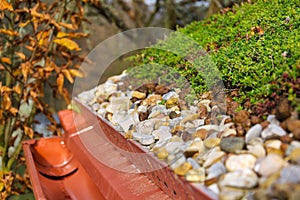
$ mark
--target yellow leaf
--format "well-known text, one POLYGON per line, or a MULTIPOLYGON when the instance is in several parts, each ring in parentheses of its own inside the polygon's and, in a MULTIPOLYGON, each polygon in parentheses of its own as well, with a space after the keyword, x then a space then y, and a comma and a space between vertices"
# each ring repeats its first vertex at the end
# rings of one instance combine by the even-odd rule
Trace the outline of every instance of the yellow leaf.
POLYGON ((74 80, 70 73, 67 69, 63 69, 62 72, 67 79, 71 84, 75 81, 74 80))
POLYGON ((60 39, 58 38, 53 41, 59 45, 63 46, 70 50, 74 50, 78 51, 81 50, 76 42, 73 41, 67 38, 62 38, 60 39))
POLYGON ((9 110, 11 107, 12 103, 10 98, 8 94, 4 94, 2 101, 2 108, 5 110, 9 110))
POLYGON ((69 69, 69 71, 73 76, 82 78, 83 76, 84 78, 84 74, 78 70, 76 69, 69 69))
POLYGON ((19 76, 22 72, 21 69, 17 69, 13 71, 13 75, 15 76, 19 76))
POLYGON ((1 0, 0 5, 0 10, 6 10, 13 11, 13 9, 12 4, 8 3, 7 0, 1 0))
POLYGON ((63 74, 59 74, 56 80, 58 91, 61 95, 63 91, 64 78, 63 74))
POLYGON ((47 45, 50 31, 42 31, 37 34, 37 38, 39 43, 39 45, 47 45))
POLYGON ((70 38, 78 38, 87 37, 88 35, 89 34, 79 33, 72 33, 58 32, 57 37, 58 38, 63 38, 67 37, 70 38))
POLYGON ((10 65, 11 63, 11 62, 10 58, 4 57, 2 57, 1 60, 1 62, 6 63, 10 65))
POLYGON ((19 27, 23 27, 27 26, 30 22, 30 20, 25 21, 27 22, 21 23, 23 22, 19 23, 19 27))
POLYGON ((30 127, 24 126, 24 131, 27 136, 30 136, 28 137, 32 139, 34 135, 34 133, 32 129, 30 127))
POLYGON ((14 31, 14 30, 0 29, 0 33, 1 33, 12 36, 17 36, 20 34, 14 31))

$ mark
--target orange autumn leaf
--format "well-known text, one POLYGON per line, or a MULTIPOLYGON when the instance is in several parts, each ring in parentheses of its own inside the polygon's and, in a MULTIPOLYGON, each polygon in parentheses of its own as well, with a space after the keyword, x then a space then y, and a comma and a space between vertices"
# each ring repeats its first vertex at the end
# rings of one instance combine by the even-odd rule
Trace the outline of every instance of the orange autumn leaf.
POLYGON ((30 9, 29 11, 33 17, 42 18, 43 18, 43 14, 37 12, 37 10, 40 5, 40 3, 37 3, 34 8, 30 9))
POLYGON ((2 29, 0 29, 0 33, 1 33, 11 36, 19 36, 19 33, 16 32, 12 30, 2 29))
POLYGON ((63 91, 64 80, 64 78, 63 74, 59 74, 56 80, 58 91, 61 95, 63 91))
POLYGON ((15 116, 18 112, 18 109, 14 107, 11 107, 9 111, 11 113, 15 116))
POLYGON ((65 87, 63 90, 63 93, 62 94, 67 105, 70 104, 71 100, 70 102, 70 97, 68 96, 70 96, 68 91, 65 87))
POLYGON ((3 110, 0 109, 0 121, 3 117, 3 110))
POLYGON ((11 108, 12 104, 11 100, 8 94, 4 94, 2 101, 2 108, 5 110, 9 110, 11 108))
POLYGON ((72 24, 68 24, 60 22, 59 24, 58 22, 59 25, 63 27, 71 30, 75 30, 76 29, 72 24))
POLYGON ((34 133, 32 129, 30 127, 24 126, 24 131, 27 136, 30 136, 28 137, 32 139, 34 135, 34 133))
POLYGON ((38 95, 35 91, 31 90, 30 91, 30 96, 34 97, 35 99, 38 95))
POLYGON ((5 63, 10 65, 11 63, 11 62, 10 58, 4 57, 2 57, 1 60, 1 62, 5 63))
POLYGON ((69 82, 72 84, 74 81, 73 77, 72 77, 70 72, 66 69, 63 69, 62 72, 69 82))
POLYGON ((21 68, 22 74, 26 83, 27 79, 30 69, 31 65, 29 62, 28 62, 24 63, 21 63, 21 68))
POLYGON ((0 5, 0 10, 6 10, 13 11, 13 9, 12 4, 7 2, 7 0, 1 0, 0 5))
POLYGON ((76 69, 69 69, 69 71, 73 76, 82 78, 83 76, 84 78, 84 74, 78 70, 76 69))
POLYGON ((13 87, 13 91, 18 94, 21 94, 21 89, 20 85, 17 85, 13 87))
POLYGON ((81 50, 77 43, 71 40, 72 39, 64 38, 58 38, 54 40, 55 43, 64 47, 70 50, 80 51, 81 50))
POLYGON ((13 90, 7 86, 2 86, 1 85, 0 90, 1 93, 10 92, 13 90))
POLYGON ((26 60, 26 57, 24 53, 20 52, 15 52, 15 54, 19 56, 22 60, 26 60))
POLYGON ((29 20, 25 21, 27 22, 23 22, 19 23, 19 27, 24 27, 28 25, 31 21, 29 20))

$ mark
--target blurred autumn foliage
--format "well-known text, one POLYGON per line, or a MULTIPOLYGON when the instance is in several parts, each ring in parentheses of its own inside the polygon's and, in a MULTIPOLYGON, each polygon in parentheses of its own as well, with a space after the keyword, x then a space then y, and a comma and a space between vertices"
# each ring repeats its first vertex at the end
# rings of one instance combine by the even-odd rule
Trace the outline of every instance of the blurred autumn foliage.
POLYGON ((88 35, 80 32, 79 30, 84 20, 82 1, 78 0, 61 1, 57 0, 50 3, 38 0, 0 0, 0 7, 0 116, 0 199, 4 199, 13 194, 23 193, 28 185, 30 185, 27 179, 17 174, 15 169, 20 162, 24 162, 20 154, 22 148, 21 144, 23 140, 35 137, 32 125, 35 114, 42 111, 49 119, 52 124, 48 127, 53 131, 59 133, 57 129, 56 122, 52 116, 48 106, 45 102, 44 90, 46 83, 52 90, 54 96, 60 95, 64 97, 65 101, 69 103, 69 97, 68 90, 63 86, 66 81, 73 83, 75 77, 82 77, 83 73, 79 69, 80 63, 84 60, 79 55, 80 48, 75 40, 86 37, 88 35), (23 186, 17 188, 13 188, 15 182, 22 182, 23 186))

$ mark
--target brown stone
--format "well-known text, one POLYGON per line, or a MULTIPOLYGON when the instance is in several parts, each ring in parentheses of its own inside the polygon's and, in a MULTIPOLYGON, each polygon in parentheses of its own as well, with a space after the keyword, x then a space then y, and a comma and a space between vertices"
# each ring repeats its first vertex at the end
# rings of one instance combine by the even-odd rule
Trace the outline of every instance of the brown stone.
POLYGON ((231 110, 234 111, 239 107, 239 103, 234 101, 232 101, 231 104, 231 110))
POLYGON ((292 141, 292 138, 290 136, 286 135, 282 136, 281 135, 280 139, 283 143, 288 144, 292 141))
POLYGON ((171 111, 169 115, 170 119, 173 119, 181 116, 180 112, 176 111, 171 111))
POLYGON ((251 127, 251 120, 250 119, 246 119, 244 123, 243 122, 243 127, 251 127))
POLYGON ((203 118, 207 117, 207 112, 208 114, 206 106, 202 104, 200 104, 199 107, 199 115, 201 119, 205 119, 203 118))
POLYGON ((282 99, 279 104, 276 108, 276 114, 275 112, 276 117, 279 121, 283 121, 291 116, 292 108, 288 100, 289 99, 282 99))
POLYGON ((280 147, 280 148, 282 152, 286 152, 289 146, 290 145, 286 143, 282 143, 280 147))
POLYGON ((152 83, 149 83, 145 84, 141 86, 137 89, 135 90, 137 91, 148 94, 153 93, 155 89, 156 85, 157 84, 152 83))
POLYGON ((237 136, 243 136, 245 132, 244 127, 243 129, 242 125, 238 124, 236 128, 237 134, 237 136))
POLYGON ((293 131, 293 135, 296 140, 300 140, 300 128, 297 128, 299 129, 296 129, 293 131))
POLYGON ((241 124, 245 122, 249 117, 249 112, 245 110, 240 110, 242 111, 237 112, 235 116, 235 120, 237 123, 241 123, 241 124))
POLYGON ((162 95, 170 91, 170 88, 164 85, 157 85, 155 88, 155 93, 158 94, 162 95))
POLYGON ((171 131, 171 134, 176 135, 177 132, 185 130, 184 129, 184 127, 179 125, 175 126, 171 131))
POLYGON ((185 131, 186 132, 182 132, 181 137, 183 140, 183 141, 187 142, 185 141, 188 141, 192 139, 192 134, 189 133, 185 131))
POLYGON ((204 121, 205 125, 207 125, 211 124, 211 119, 210 118, 206 118, 204 121))
POLYGON ((260 123, 260 121, 259 117, 255 116, 251 116, 251 124, 254 125, 260 123))
POLYGON ((294 120, 290 119, 286 121, 286 129, 291 132, 294 133, 295 130, 300 129, 300 120, 294 120))
POLYGON ((148 119, 148 117, 149 113, 147 112, 139 112, 139 119, 140 121, 144 121, 144 120, 148 119))
POLYGON ((208 133, 209 132, 205 129, 201 129, 197 130, 193 135, 193 138, 199 138, 203 140, 207 137, 208 133))
POLYGON ((150 95, 152 96, 148 96, 143 102, 143 105, 147 105, 151 106, 156 105, 156 102, 160 100, 162 100, 162 96, 160 95, 150 95))

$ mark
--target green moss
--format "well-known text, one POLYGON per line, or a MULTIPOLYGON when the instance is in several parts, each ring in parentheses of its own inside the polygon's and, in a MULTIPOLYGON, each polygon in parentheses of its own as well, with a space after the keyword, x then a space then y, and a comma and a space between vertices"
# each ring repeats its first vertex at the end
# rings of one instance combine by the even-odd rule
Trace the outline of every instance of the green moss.
MULTIPOLYGON (((298 66, 300 65, 300 5, 299 0, 258 0, 251 4, 245 4, 234 7, 226 13, 215 15, 201 22, 194 22, 186 27, 177 31, 190 37, 206 50, 210 55, 220 73, 226 89, 239 89, 241 94, 255 100, 259 98, 267 96, 276 91, 276 87, 270 83, 278 80, 285 71, 291 77, 295 79, 300 76, 300 71, 298 66)), ((179 54, 153 48, 149 48, 143 52, 143 55, 136 56, 136 62, 146 64, 155 63, 174 68, 189 81, 196 93, 201 93, 208 88, 207 83, 204 79, 206 75, 196 66, 187 61, 188 59, 179 54)), ((175 48, 179 51, 186 51, 187 55, 191 51, 187 51, 185 41, 180 41, 174 33, 173 36, 158 45, 168 48, 175 48)), ((216 75, 212 72, 211 76, 216 75)))

